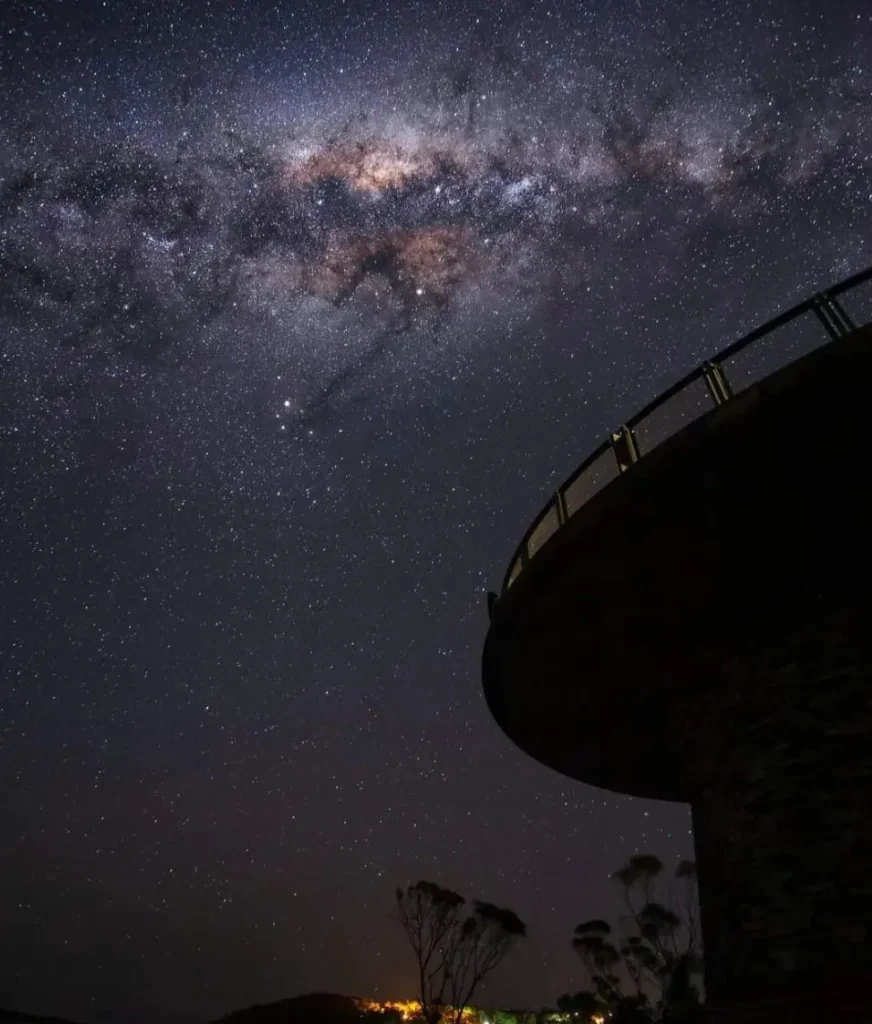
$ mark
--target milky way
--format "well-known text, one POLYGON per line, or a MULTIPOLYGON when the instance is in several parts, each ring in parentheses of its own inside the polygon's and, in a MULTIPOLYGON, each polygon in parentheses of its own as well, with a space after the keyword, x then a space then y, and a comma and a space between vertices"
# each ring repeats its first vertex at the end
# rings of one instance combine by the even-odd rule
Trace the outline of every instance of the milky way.
MULTIPOLYGON (((835 67, 796 101, 772 93, 751 73, 730 82, 721 69, 691 74, 659 69, 657 78, 622 65, 601 70, 563 55, 543 80, 531 80, 522 43, 490 53, 481 67, 461 58, 416 70, 423 81, 386 112, 383 93, 356 97, 349 81, 333 85, 317 103, 247 124, 230 114, 232 95, 210 96, 184 75, 168 99, 152 98, 151 144, 121 124, 57 141, 54 156, 10 131, 0 210, 4 313, 23 347, 65 353, 55 396, 82 386, 81 373, 100 390, 103 374, 130 374, 132 367, 215 361, 215 345, 258 347, 253 373, 277 372, 287 396, 276 405, 279 430, 293 431, 329 414, 394 352, 414 374, 423 348, 439 346, 446 335, 480 347, 512 332, 513 318, 544 315, 615 273, 615 263, 656 234, 658 252, 645 272, 666 293, 678 269, 673 261, 721 230, 749 229, 775 206, 795 214, 820 205, 830 223, 852 224, 868 202, 867 181, 855 172, 870 159, 867 80, 863 66, 835 67), (214 338, 232 321, 232 341, 214 338)), ((720 259, 732 268, 745 256, 730 237, 720 259)), ((257 106, 256 86, 240 90, 244 102, 257 106)))
POLYGON ((14 5, 5 32, 0 142, 0 467, 6 524, 0 548, 4 622, 0 770, 10 784, 0 887, 12 971, 0 1002, 69 1015, 205 1015, 314 988, 399 997, 414 986, 389 916, 392 886, 425 875, 516 908, 536 936, 530 952, 485 995, 495 1001, 542 1004, 582 982, 566 944, 575 920, 613 912, 604 878, 637 847, 676 857, 691 852, 687 811, 600 793, 552 776, 511 748, 487 717, 477 679, 486 590, 497 582, 522 531, 555 486, 613 427, 687 370, 768 316, 872 262, 872 27, 867 3, 752 3, 451 4, 169 5, 14 5))

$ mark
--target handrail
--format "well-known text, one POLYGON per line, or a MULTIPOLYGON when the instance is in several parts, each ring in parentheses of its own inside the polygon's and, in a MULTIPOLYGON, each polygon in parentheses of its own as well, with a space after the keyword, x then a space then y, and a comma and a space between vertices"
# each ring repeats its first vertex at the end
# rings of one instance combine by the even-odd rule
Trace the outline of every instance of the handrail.
POLYGON ((597 460, 610 451, 615 455, 616 476, 626 471, 640 455, 633 430, 660 407, 700 379, 706 381, 713 408, 732 398, 733 389, 723 367, 725 362, 764 337, 807 314, 814 314, 832 341, 856 329, 854 322, 838 301, 837 297, 872 279, 872 265, 767 321, 717 353, 714 357, 690 371, 629 419, 618 432, 614 432, 591 453, 561 485, 529 526, 512 557, 502 583, 501 594, 505 592, 535 555, 529 552, 529 541, 551 512, 555 511, 557 522, 554 533, 559 531, 571 515, 567 510, 565 497, 568 490, 597 460), (628 443, 632 451, 632 458, 620 460, 615 447, 628 443))

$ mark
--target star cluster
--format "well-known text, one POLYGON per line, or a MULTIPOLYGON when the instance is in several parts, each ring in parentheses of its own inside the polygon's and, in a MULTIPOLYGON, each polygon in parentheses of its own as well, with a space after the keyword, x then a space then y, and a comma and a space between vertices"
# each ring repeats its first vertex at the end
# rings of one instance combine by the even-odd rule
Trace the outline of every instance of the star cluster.
POLYGON ((606 876, 637 848, 676 858, 692 852, 688 810, 607 794, 554 777, 513 749, 489 719, 480 694, 477 663, 486 625, 484 592, 498 583, 515 543, 550 491, 609 430, 696 363, 780 309, 872 262, 872 18, 863 0, 822 8, 801 2, 408 3, 136 3, 13 3, 4 21, 0 142, 0 608, 0 742, 3 959, 0 1005, 87 1018, 198 1017, 315 988, 389 999, 414 996, 414 978, 390 915, 393 886, 423 876, 513 907, 531 926, 532 942, 483 998, 518 1005, 544 1004, 583 982, 567 945, 576 918, 615 913, 606 876))

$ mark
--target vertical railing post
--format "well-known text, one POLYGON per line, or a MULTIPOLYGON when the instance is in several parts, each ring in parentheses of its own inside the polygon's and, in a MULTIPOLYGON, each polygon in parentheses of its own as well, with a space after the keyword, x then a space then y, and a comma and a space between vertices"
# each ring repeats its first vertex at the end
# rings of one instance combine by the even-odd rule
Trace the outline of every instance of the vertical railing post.
POLYGON ((818 293, 813 298, 813 311, 833 340, 840 338, 856 329, 850 317, 837 300, 833 297, 825 293, 818 293))
POLYGON ((558 521, 558 527, 564 526, 568 520, 569 516, 564 493, 560 488, 555 495, 555 504, 558 521))
POLYGON ((710 361, 703 365, 704 378, 715 406, 722 405, 733 397, 732 389, 722 367, 716 362, 710 361))
POLYGON ((618 431, 611 434, 611 445, 618 464, 619 471, 623 473, 633 464, 639 460, 640 456, 639 448, 633 431, 627 425, 622 425, 618 431))
POLYGON ((822 301, 826 306, 830 314, 833 319, 841 329, 842 334, 850 333, 856 330, 856 326, 853 322, 850 317, 836 297, 828 293, 823 293, 821 297, 822 301))

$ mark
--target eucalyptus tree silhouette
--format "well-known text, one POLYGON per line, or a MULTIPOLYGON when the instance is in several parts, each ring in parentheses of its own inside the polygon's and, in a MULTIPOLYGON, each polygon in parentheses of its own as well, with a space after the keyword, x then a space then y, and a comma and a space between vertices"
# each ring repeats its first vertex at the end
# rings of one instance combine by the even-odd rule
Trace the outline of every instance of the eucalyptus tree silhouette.
POLYGON ((423 880, 396 892, 398 916, 416 957, 423 1015, 428 1024, 438 1024, 446 1010, 455 1024, 460 1024, 464 1010, 482 979, 498 967, 526 933, 526 926, 514 911, 481 901, 473 901, 470 906, 462 895, 423 880))

